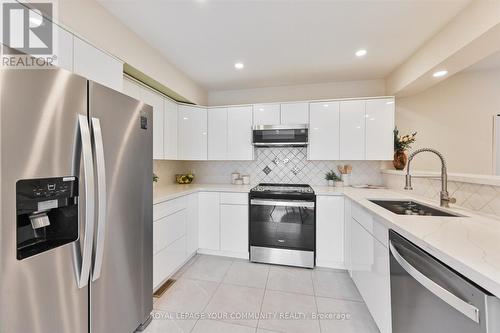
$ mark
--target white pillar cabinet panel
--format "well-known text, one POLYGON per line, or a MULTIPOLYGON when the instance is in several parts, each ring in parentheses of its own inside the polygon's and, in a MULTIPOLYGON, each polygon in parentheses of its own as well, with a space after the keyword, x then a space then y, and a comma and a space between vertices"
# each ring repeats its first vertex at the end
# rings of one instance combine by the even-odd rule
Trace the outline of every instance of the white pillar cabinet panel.
POLYGON ((163 145, 164 153, 164 159, 171 160, 177 160, 178 138, 178 104, 168 99, 164 99, 164 120, 163 135, 164 141, 163 145))
POLYGON ((340 101, 340 160, 365 160, 365 108, 366 102, 363 100, 353 100, 349 101, 340 101))
POLYGON ((188 256, 195 254, 199 247, 199 226, 198 222, 199 218, 198 211, 198 200, 199 194, 195 193, 187 196, 187 225, 186 229, 187 239, 186 244, 187 252, 188 256))
POLYGON ((183 160, 207 160, 207 109, 203 108, 183 105, 179 105, 178 110, 178 159, 183 160))
POLYGON ((257 104, 253 106, 253 125, 278 125, 281 123, 280 118, 280 104, 257 104))
POLYGON ((77 37, 75 35, 74 40, 74 51, 73 68, 74 72, 89 79, 119 91, 122 91, 123 77, 123 63, 115 58, 98 49, 77 37))
POLYGON ((389 98, 385 99, 378 99, 368 100, 366 103, 366 160, 393 160, 394 149, 393 132, 395 124, 395 109, 394 98, 389 98))
POLYGON ((351 200, 346 198, 344 200, 344 226, 345 230, 344 235, 344 263, 345 269, 349 270, 349 274, 351 274, 352 266, 351 264, 352 260, 351 250, 352 244, 351 245, 352 239, 351 212, 351 200))
POLYGON ((316 260, 317 266, 344 269, 344 196, 318 196, 316 203, 317 204, 316 211, 317 216, 316 223, 316 260))
POLYGON ((153 159, 161 160, 164 159, 164 97, 157 93, 152 90, 145 87, 141 87, 141 91, 142 99, 145 103, 153 107, 153 159))
POLYGON ((198 199, 199 232, 199 249, 220 250, 220 195, 216 192, 200 192, 198 199))
POLYGON ((281 124, 288 125, 305 124, 309 124, 309 103, 305 102, 301 102, 299 103, 285 103, 281 104, 281 124))
POLYGON ((220 205, 220 246, 222 251, 244 253, 248 253, 248 205, 220 205))
POLYGON ((309 136, 308 159, 311 160, 339 160, 339 137, 340 139, 339 130, 340 125, 339 120, 339 102, 316 102, 309 105, 309 136))
POLYGON ((228 112, 227 147, 227 160, 254 160, 254 148, 252 144, 252 106, 244 106, 242 107, 230 107, 228 112))
POLYGON ((60 68, 65 69, 69 71, 73 71, 73 34, 54 23, 52 23, 54 29, 53 33, 55 37, 54 42, 54 48, 53 52, 56 57, 54 64, 60 68))
POLYGON ((207 110, 208 126, 208 160, 227 160, 228 131, 228 108, 212 108, 207 110))

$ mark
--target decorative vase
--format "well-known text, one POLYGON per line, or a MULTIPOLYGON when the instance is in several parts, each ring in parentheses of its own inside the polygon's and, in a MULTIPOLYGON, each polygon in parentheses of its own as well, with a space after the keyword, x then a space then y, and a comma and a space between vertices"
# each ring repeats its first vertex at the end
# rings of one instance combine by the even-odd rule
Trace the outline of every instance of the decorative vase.
POLYGON ((335 181, 334 183, 335 185, 333 186, 338 187, 344 187, 344 182, 342 181, 335 181))
POLYGON ((406 166, 408 159, 408 158, 405 151, 403 150, 398 150, 394 153, 394 157, 393 164, 396 170, 404 170, 406 166))
POLYGON ((332 180, 328 180, 328 186, 334 186, 334 181, 332 180))
POLYGON ((344 183, 344 186, 350 186, 351 184, 351 180, 350 182, 351 176, 351 174, 341 174, 341 178, 343 183, 344 183))

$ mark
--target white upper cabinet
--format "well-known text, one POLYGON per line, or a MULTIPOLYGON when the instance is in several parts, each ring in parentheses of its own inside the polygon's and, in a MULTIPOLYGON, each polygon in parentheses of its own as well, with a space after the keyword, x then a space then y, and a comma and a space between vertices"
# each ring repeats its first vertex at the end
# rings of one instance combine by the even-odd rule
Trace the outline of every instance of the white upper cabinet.
POLYGON ((143 87, 138 83, 127 77, 124 77, 123 80, 122 92, 127 95, 138 100, 143 101, 142 92, 143 87))
POLYGON ((252 131, 252 106, 246 106, 242 107, 216 108, 208 109, 208 160, 253 160, 253 148, 251 139, 252 131))
POLYGON ((281 123, 280 118, 280 104, 257 104, 253 106, 253 125, 278 125, 281 123))
POLYGON ((366 160, 392 160, 394 152, 393 131, 395 122, 394 118, 395 109, 394 98, 388 98, 384 99, 375 99, 366 101, 366 160))
POLYGON ((164 127, 164 98, 159 94, 145 87, 141 87, 142 91, 142 100, 147 104, 153 107, 153 159, 158 159, 156 160, 164 159, 164 127))
POLYGON ((212 109, 208 109, 207 113, 208 117, 208 160, 223 160, 227 159, 228 133, 228 108, 214 108, 212 109))
POLYGON ((74 49, 73 68, 74 72, 89 79, 119 91, 122 91, 123 77, 123 63, 115 58, 98 49, 79 38, 75 36, 74 39, 74 49))
POLYGON ((164 158, 168 160, 176 160, 177 158, 178 140, 177 142, 178 132, 178 118, 177 114, 178 110, 178 104, 168 99, 164 99, 164 121, 163 134, 164 142, 163 146, 164 152, 164 158))
POLYGON ((316 102, 309 105, 309 135, 308 158, 310 160, 339 160, 339 129, 340 125, 339 120, 339 102, 316 102))
POLYGON ((207 160, 207 109, 198 107, 183 105, 179 105, 178 110, 178 159, 183 160, 207 160))
POLYGON ((287 125, 308 124, 309 122, 309 103, 305 102, 301 102, 299 103, 287 103, 281 104, 281 124, 287 125))
POLYGON ((227 126, 227 154, 226 158, 229 160, 254 160, 254 148, 252 144, 252 106, 243 106, 241 107, 231 107, 228 109, 227 126))
POLYGON ((366 101, 362 100, 353 100, 349 101, 340 101, 340 160, 365 160, 365 107, 366 101))
POLYGON ((73 34, 62 28, 56 24, 52 23, 54 31, 55 40, 53 53, 56 57, 54 64, 59 67, 65 69, 69 71, 73 71, 73 34))

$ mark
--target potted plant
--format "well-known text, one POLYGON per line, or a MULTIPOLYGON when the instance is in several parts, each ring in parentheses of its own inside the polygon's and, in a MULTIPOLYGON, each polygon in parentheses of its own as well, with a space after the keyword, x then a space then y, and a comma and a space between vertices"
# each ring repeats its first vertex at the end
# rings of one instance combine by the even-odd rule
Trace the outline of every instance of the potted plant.
POLYGON ((403 170, 406 166, 408 159, 406 152, 416 140, 417 131, 403 136, 399 135, 399 129, 395 126, 394 133, 394 155, 393 164, 396 170, 403 170))
POLYGON ((153 189, 156 189, 159 179, 159 178, 154 172, 153 174, 152 180, 153 182, 153 189))
POLYGON ((325 174, 325 178, 328 182, 329 187, 330 186, 333 186, 342 187, 343 185, 342 179, 332 170, 331 170, 325 174))

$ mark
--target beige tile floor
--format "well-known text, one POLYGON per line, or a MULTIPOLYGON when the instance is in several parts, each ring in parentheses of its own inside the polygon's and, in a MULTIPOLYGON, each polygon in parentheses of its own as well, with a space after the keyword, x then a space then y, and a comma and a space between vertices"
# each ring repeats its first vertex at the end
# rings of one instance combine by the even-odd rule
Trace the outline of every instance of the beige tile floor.
POLYGON ((197 255, 173 276, 177 281, 161 298, 154 301, 154 319, 144 333, 185 333, 189 332, 202 333, 270 333, 274 332, 297 333, 331 332, 340 333, 375 333, 379 332, 349 275, 344 270, 306 269, 251 263, 247 261, 229 258, 201 255, 197 255), (318 319, 318 315, 326 316, 318 319))

